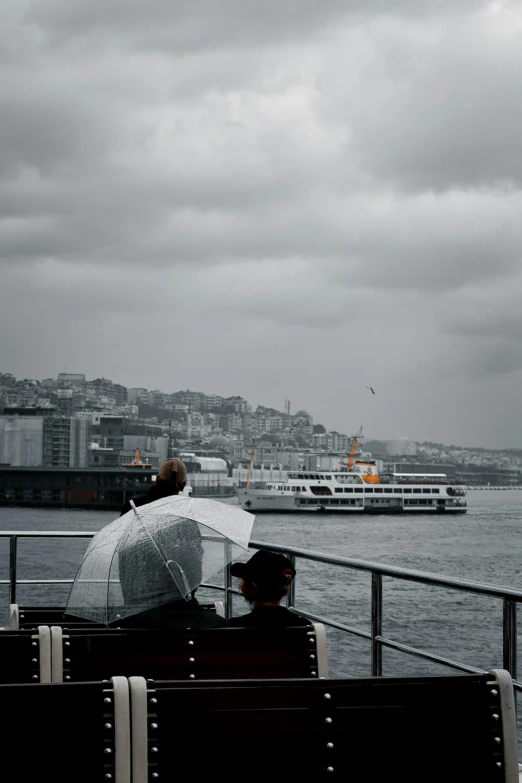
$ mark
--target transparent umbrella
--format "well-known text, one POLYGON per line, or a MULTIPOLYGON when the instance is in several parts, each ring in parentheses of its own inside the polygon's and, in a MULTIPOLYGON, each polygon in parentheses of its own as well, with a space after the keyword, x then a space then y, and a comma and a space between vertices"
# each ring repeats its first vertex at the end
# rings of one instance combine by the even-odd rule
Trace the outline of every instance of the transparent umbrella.
POLYGON ((107 625, 123 618, 178 600, 189 599, 193 590, 218 572, 229 562, 247 549, 255 516, 239 508, 210 499, 171 496, 133 509, 98 532, 91 541, 76 575, 69 597, 66 613, 107 625))

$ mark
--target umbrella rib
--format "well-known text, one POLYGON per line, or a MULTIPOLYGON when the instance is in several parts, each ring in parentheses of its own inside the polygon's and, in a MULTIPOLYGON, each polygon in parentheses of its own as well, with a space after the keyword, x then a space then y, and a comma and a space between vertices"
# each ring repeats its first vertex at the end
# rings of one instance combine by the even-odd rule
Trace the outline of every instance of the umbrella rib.
MULTIPOLYGON (((164 553, 145 525, 143 523, 132 500, 130 502, 137 518, 139 521, 142 528, 145 532, 156 549, 173 582, 179 591, 180 587, 168 563, 174 561, 168 561, 164 553)), ((182 574, 185 585, 184 589, 186 589, 186 578, 182 568, 178 565, 182 574)), ((188 600, 189 591, 185 599, 188 600)))

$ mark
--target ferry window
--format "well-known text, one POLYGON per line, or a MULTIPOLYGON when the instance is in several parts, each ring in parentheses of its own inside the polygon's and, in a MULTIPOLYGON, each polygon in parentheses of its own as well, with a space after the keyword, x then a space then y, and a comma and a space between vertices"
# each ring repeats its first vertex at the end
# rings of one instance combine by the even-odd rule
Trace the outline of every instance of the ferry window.
POLYGON ((351 493, 353 492, 353 488, 349 487, 345 487, 344 490, 345 493, 351 493))
POLYGON ((366 493, 373 493, 373 488, 366 487, 368 488, 365 489, 366 493))
POLYGON ((412 489, 410 488, 406 488, 402 491, 404 491, 404 493, 408 493, 410 494, 412 493, 412 489))
POLYGON ((342 493, 343 491, 343 489, 341 488, 335 488, 335 493, 342 493))
POLYGON ((422 490, 423 494, 430 494, 430 489, 428 488, 429 489, 424 489, 422 490))
POLYGON ((397 494, 401 494, 402 492, 402 490, 400 489, 395 488, 394 490, 393 488, 393 492, 397 494))
POLYGON ((355 487, 354 492, 358 493, 362 493, 363 491, 363 489, 361 488, 356 488, 355 487))
POLYGON ((421 494, 422 492, 423 491, 419 488, 415 488, 414 487, 413 492, 417 494, 421 494))
POLYGON ((306 491, 306 487, 304 486, 302 486, 301 489, 302 491, 306 491))
POLYGON ((383 493, 384 491, 384 489, 382 488, 376 488, 373 490, 377 493, 383 493))
POLYGON ((440 494, 440 491, 437 487, 436 489, 432 489, 432 493, 436 494, 440 494))
POLYGON ((298 478, 301 479, 305 478, 304 477, 304 475, 302 474, 298 474, 298 478))

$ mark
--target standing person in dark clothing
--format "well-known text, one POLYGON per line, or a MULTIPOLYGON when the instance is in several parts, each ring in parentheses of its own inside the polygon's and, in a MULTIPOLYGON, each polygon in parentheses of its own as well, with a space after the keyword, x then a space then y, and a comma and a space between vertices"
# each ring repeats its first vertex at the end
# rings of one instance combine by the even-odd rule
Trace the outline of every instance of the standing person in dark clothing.
POLYGON ((249 614, 229 619, 229 625, 247 627, 282 627, 311 625, 310 621, 280 605, 281 599, 288 594, 291 583, 295 577, 296 572, 290 560, 283 555, 260 550, 246 563, 234 563, 231 567, 231 574, 240 578, 239 588, 247 601, 253 608, 249 614))
MULTIPOLYGON (((162 498, 174 495, 178 495, 186 486, 186 468, 183 462, 177 459, 171 458, 162 463, 156 478, 156 483, 152 485, 148 491, 133 498, 132 499, 136 507, 142 506, 162 498)), ((120 517, 132 509, 129 499, 122 507, 120 517)))

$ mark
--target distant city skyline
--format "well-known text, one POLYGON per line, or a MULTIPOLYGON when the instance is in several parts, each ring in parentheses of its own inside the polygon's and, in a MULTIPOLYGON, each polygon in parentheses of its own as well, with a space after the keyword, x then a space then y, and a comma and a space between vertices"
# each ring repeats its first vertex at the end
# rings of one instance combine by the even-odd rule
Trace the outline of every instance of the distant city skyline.
MULTIPOLYGON (((224 399, 243 396, 238 394, 224 395, 219 395, 214 391, 210 392, 203 389, 190 389, 182 384, 180 388, 171 390, 150 388, 141 384, 128 387, 118 381, 95 374, 91 377, 86 373, 75 371, 79 368, 74 368, 70 371, 65 368, 54 376, 46 372, 43 377, 39 378, 29 374, 22 378, 18 378, 12 373, 18 382, 27 381, 34 381, 41 383, 47 380, 59 381, 63 375, 72 384, 75 379, 84 379, 87 384, 103 381, 131 392, 139 391, 143 389, 152 394, 157 392, 166 396, 178 394, 185 391, 198 395, 203 395, 208 398, 217 397, 224 399)), ((474 444, 459 444, 454 441, 445 443, 441 439, 431 438, 419 439, 400 432, 387 437, 378 433, 368 433, 363 426, 363 438, 361 443, 373 441, 377 442, 408 441, 419 444, 428 443, 438 443, 449 447, 453 444, 460 449, 487 449, 488 445, 474 444)), ((315 415, 313 410, 308 410, 303 406, 295 406, 290 398, 284 398, 282 405, 266 405, 262 400, 254 403, 244 398, 254 411, 259 407, 262 408, 273 409, 283 414, 290 410, 293 416, 300 410, 306 411, 312 418, 314 423, 325 427, 326 431, 340 432, 352 438, 356 431, 349 431, 340 427, 329 427, 315 415)), ((489 449, 502 451, 518 448, 516 447, 497 447, 489 449)), ((0 371, 0 378, 11 373, 4 373, 0 371)), ((129 399, 129 405, 137 401, 129 399)))

